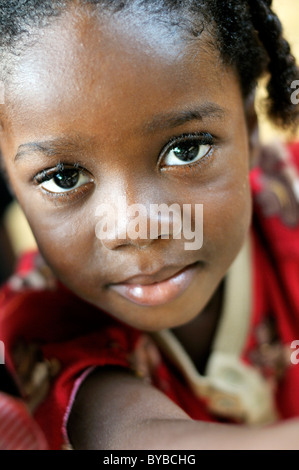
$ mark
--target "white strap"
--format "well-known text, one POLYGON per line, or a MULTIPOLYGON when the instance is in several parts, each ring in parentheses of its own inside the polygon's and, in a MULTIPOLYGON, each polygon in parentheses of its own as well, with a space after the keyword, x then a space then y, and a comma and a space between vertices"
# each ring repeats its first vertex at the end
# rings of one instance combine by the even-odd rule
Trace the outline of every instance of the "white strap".
POLYGON ((248 236, 240 252, 231 266, 225 279, 224 302, 223 307, 214 341, 212 347, 212 351, 219 351, 232 354, 239 357, 243 350, 248 332, 252 307, 252 290, 251 253, 250 239, 248 236))

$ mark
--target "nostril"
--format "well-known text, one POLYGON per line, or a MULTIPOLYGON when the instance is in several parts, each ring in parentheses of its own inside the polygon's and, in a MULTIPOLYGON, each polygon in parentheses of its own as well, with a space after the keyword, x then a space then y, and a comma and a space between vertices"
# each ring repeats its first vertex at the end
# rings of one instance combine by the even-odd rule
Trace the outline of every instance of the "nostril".
POLYGON ((181 207, 177 204, 168 205, 163 203, 146 205, 140 204, 132 204, 128 206, 125 197, 120 197, 117 203, 109 204, 105 203, 98 206, 95 214, 98 219, 95 228, 96 236, 107 249, 115 249, 126 246, 135 246, 140 249, 144 249, 150 245, 154 240, 159 240, 177 238, 182 231, 181 207))
POLYGON ((148 239, 135 238, 133 239, 128 237, 124 238, 119 238, 115 237, 114 239, 108 238, 104 238, 100 239, 102 246, 110 250, 118 250, 118 251, 134 247, 140 250, 144 250, 148 248, 154 240, 148 239))

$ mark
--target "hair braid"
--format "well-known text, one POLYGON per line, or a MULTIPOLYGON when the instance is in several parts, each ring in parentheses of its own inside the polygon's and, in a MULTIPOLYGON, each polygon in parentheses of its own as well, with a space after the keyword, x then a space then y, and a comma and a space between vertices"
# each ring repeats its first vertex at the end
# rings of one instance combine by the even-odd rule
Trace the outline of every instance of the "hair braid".
POLYGON ((299 72, 294 57, 291 53, 289 44, 283 36, 283 32, 281 22, 271 8, 272 4, 272 0, 248 0, 253 25, 258 33, 259 38, 265 49, 268 55, 269 61, 267 66, 270 76, 267 86, 268 95, 268 100, 267 109, 269 117, 275 122, 283 127, 295 125, 299 117, 299 111, 298 106, 294 105, 291 101, 292 90, 291 85, 294 80, 299 79, 299 72))

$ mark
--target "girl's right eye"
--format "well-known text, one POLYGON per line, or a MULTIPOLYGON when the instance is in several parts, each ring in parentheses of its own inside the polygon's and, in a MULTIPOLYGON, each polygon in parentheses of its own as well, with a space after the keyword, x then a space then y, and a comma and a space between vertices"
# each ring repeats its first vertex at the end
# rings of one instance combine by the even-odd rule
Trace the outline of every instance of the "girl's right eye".
POLYGON ((53 195, 54 196, 66 196, 71 197, 72 193, 76 193, 77 196, 89 189, 89 183, 93 182, 91 176, 85 171, 77 166, 70 167, 66 167, 62 164, 58 164, 55 168, 43 171, 35 176, 34 180, 49 196, 53 195))

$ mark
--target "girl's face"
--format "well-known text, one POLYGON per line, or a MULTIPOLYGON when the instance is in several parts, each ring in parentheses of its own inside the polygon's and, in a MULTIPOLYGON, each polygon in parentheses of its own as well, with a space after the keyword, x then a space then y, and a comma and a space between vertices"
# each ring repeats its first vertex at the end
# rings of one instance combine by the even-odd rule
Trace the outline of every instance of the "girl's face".
POLYGON ((37 41, 18 58, 6 94, 6 102, 1 112, 1 148, 12 187, 27 217, 42 253, 58 278, 76 294, 128 324, 150 331, 179 326, 195 318, 212 297, 243 243, 250 223, 251 207, 248 177, 249 163, 248 132, 241 93, 235 73, 222 65, 218 53, 209 46, 204 32, 200 39, 189 40, 184 33, 141 15, 111 16, 102 21, 80 9, 80 12, 70 11, 41 32, 37 41), (126 229, 133 219, 123 211, 119 211, 117 222, 120 231, 103 240, 98 239, 99 210, 103 204, 116 205, 125 200, 128 208, 134 204, 142 204, 147 212, 138 222, 151 224, 150 204, 177 204, 183 211, 183 204, 191 204, 192 227, 196 229, 195 204, 203 204, 203 246, 194 250, 186 249, 184 236, 174 238, 171 226, 169 239, 162 237, 164 228, 159 224, 157 237, 136 238, 126 229))

